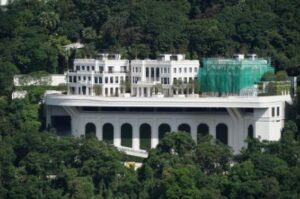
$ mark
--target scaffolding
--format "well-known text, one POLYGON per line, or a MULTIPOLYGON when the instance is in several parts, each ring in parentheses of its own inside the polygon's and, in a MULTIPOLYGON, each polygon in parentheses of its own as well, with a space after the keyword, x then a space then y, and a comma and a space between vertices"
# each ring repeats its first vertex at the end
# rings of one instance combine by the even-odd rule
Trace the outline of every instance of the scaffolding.
POLYGON ((242 90, 253 88, 255 84, 259 82, 264 73, 269 72, 274 73, 274 68, 271 67, 271 61, 266 59, 256 58, 235 59, 215 58, 204 58, 202 61, 202 67, 198 73, 198 80, 200 85, 199 89, 203 94, 220 96, 227 95, 240 95, 242 90))

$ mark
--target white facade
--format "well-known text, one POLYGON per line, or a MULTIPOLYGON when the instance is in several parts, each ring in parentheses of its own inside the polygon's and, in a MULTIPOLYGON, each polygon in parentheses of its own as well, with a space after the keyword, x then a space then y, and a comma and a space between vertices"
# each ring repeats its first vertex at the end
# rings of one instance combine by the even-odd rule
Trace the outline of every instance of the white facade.
POLYGON ((120 150, 132 155, 146 157, 147 153, 144 146, 145 136, 149 137, 148 141, 149 147, 153 148, 157 146, 162 135, 167 132, 173 132, 179 130, 189 132, 195 141, 199 140, 201 134, 209 133, 218 140, 232 147, 235 153, 239 153, 242 147, 246 147, 245 140, 248 136, 260 138, 264 140, 279 140, 281 136, 281 131, 284 125, 286 102, 291 103, 291 97, 285 93, 280 96, 270 96, 266 97, 250 96, 205 97, 193 94, 193 84, 196 80, 199 68, 199 60, 185 60, 184 55, 177 55, 165 54, 156 60, 123 60, 119 54, 110 55, 102 53, 98 59, 75 59, 73 70, 68 72, 67 76, 68 82, 68 95, 54 93, 45 95, 47 126, 56 128, 59 133, 77 136, 86 136, 89 131, 93 131, 99 140, 104 140, 110 142, 120 150), (130 93, 125 93, 128 87, 129 82, 130 93))
POLYGON ((87 124, 94 124, 96 133, 99 140, 103 140, 103 129, 105 124, 111 124, 113 127, 113 144, 121 150, 133 155, 144 156, 148 153, 140 147, 141 125, 146 124, 150 126, 151 130, 151 147, 155 148, 159 141, 160 125, 167 124, 170 128, 170 132, 177 131, 183 125, 187 125, 193 139, 197 142, 197 137, 201 123, 207 125, 209 134, 218 139, 223 136, 226 136, 226 143, 237 153, 246 145, 244 141, 248 136, 259 137, 263 140, 279 140, 285 119, 284 111, 286 102, 291 102, 290 95, 263 97, 210 97, 188 98, 149 98, 131 97, 127 98, 123 97, 116 98, 110 97, 106 97, 70 95, 47 95, 45 101, 47 108, 47 124, 52 125, 52 116, 69 116, 71 123, 70 131, 73 136, 84 136, 87 124), (122 125, 129 124, 132 128, 132 147, 127 147, 122 145, 122 125), (227 130, 219 130, 220 125, 226 126, 227 130))
POLYGON ((14 85, 17 86, 39 86, 43 85, 52 86, 66 85, 67 81, 66 80, 66 75, 64 74, 51 74, 53 75, 48 75, 39 77, 35 76, 27 75, 15 75, 14 78, 14 85))
POLYGON ((69 90, 69 94, 83 95, 87 95, 118 96, 125 92, 122 85, 122 82, 129 78, 128 74, 129 68, 129 61, 121 58, 119 54, 110 55, 106 54, 101 54, 99 59, 76 59, 74 62, 73 70, 68 73, 69 90), (100 90, 98 94, 96 90, 97 85, 100 90))
POLYGON ((194 82, 197 77, 199 66, 199 60, 185 60, 185 56, 180 54, 173 55, 169 54, 165 54, 156 60, 133 60, 130 62, 129 60, 121 59, 121 54, 100 54, 99 59, 75 59, 74 63, 73 70, 68 72, 69 94, 84 95, 119 96, 123 95, 130 90, 131 96, 140 97, 148 97, 159 94, 165 96, 173 96, 173 94, 192 94, 194 89, 193 86, 194 82), (186 86, 181 88, 181 85, 186 86))

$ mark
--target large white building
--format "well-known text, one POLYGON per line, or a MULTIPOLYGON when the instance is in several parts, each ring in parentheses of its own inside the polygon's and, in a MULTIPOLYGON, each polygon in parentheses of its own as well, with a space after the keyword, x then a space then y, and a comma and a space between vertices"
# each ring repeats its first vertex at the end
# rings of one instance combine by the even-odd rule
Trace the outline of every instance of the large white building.
POLYGON ((119 55, 112 55, 102 54, 98 59, 83 59, 75 60, 73 70, 68 73, 69 89, 68 94, 49 94, 45 96, 47 125, 56 128, 59 134, 71 134, 75 136, 82 136, 94 132, 98 139, 111 143, 121 150, 133 155, 146 156, 148 148, 154 148, 165 133, 179 130, 188 132, 196 142, 203 134, 210 134, 220 141, 231 146, 237 154, 246 145, 244 141, 248 136, 259 137, 264 140, 279 140, 284 123, 286 102, 291 103, 290 95, 286 93, 278 96, 238 96, 216 97, 205 97, 193 94, 193 89, 188 89, 188 85, 196 80, 199 68, 199 60, 185 60, 183 55, 163 55, 157 60, 122 60, 119 55), (124 82, 130 82, 130 88, 126 87, 124 82), (125 94, 126 90, 132 93, 125 94))

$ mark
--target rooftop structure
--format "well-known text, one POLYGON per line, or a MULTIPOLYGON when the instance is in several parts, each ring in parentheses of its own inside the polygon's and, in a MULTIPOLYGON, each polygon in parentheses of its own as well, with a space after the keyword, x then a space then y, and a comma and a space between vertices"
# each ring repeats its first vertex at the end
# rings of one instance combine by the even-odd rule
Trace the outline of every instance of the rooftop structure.
POLYGON ((202 63, 203 63, 201 70, 199 70, 199 78, 200 88, 201 92, 219 96, 224 95, 243 95, 243 93, 250 93, 245 91, 250 90, 255 91, 255 84, 259 82, 265 72, 270 72, 274 73, 274 68, 272 68, 269 60, 264 59, 260 58, 256 58, 256 55, 252 54, 248 58, 244 58, 244 55, 237 55, 235 59, 221 58, 207 58, 203 59, 202 63))

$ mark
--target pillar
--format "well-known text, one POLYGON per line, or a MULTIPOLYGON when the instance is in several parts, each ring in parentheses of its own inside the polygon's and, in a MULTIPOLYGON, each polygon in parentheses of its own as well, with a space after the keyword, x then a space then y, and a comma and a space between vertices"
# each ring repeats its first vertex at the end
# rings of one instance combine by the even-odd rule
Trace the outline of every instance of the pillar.
POLYGON ((137 124, 134 124, 133 127, 133 133, 132 148, 135 150, 140 150, 140 144, 139 133, 139 129, 137 124))

